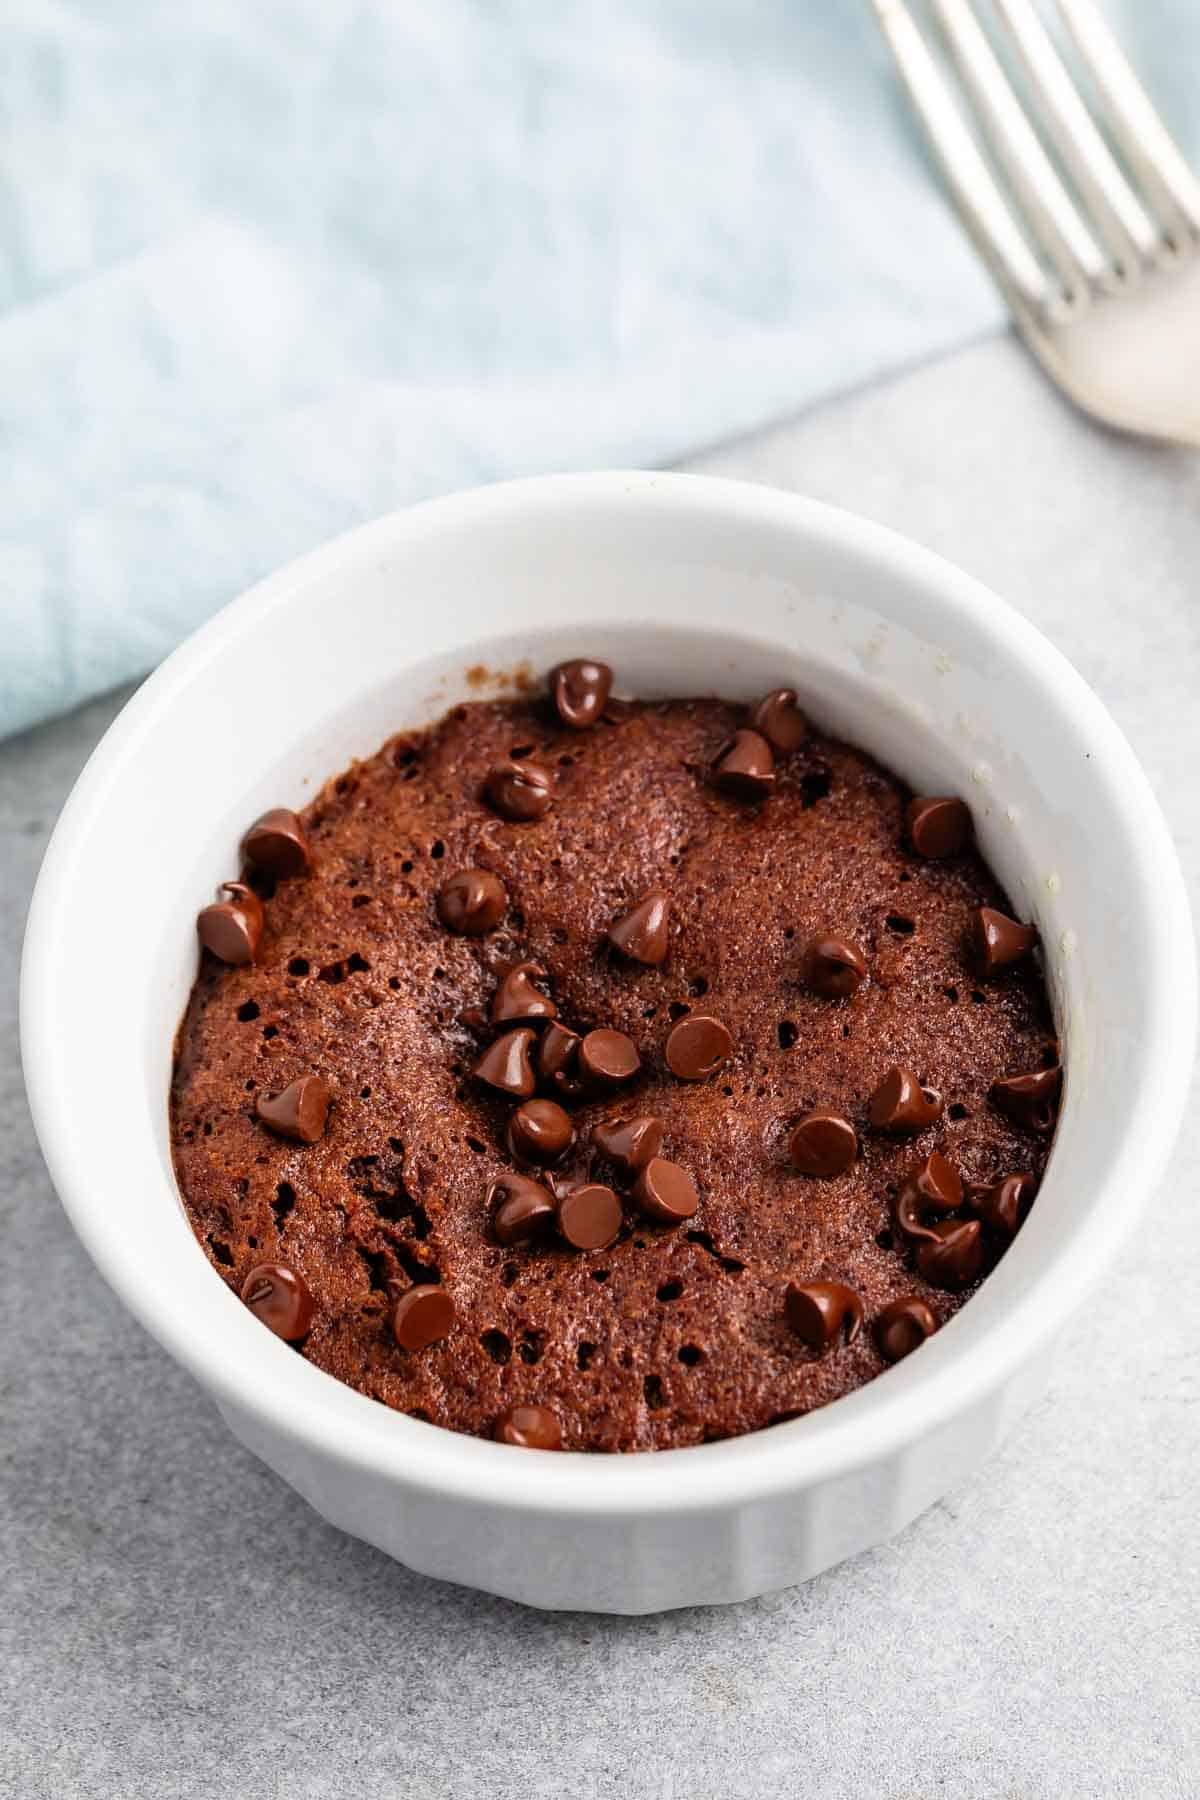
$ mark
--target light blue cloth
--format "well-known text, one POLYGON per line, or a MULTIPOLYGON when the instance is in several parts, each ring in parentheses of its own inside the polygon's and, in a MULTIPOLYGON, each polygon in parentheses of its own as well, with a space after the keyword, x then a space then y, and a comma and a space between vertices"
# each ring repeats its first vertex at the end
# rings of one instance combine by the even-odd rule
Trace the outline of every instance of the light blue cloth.
MULTIPOLYGON (((656 464, 757 426, 809 400, 998 325, 1002 312, 928 171, 865 0, 204 0, 8 0, 0 59, 0 557, 0 732, 10 731, 152 666, 186 631, 258 575, 342 528, 423 496, 509 475, 592 465, 656 464)), ((1116 20, 1170 121, 1200 149, 1200 10, 1193 0, 1126 0, 1116 20)))

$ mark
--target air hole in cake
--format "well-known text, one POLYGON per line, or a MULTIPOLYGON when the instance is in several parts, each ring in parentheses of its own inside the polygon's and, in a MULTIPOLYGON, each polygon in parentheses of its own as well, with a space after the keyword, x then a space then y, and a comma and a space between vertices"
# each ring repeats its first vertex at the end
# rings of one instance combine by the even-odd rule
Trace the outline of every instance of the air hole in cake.
POLYGON ((480 1337, 481 1346, 494 1363, 500 1366, 506 1366, 511 1359, 512 1351, 511 1341, 507 1334, 497 1328, 493 1328, 483 1332, 480 1337))
POLYGON ((723 1271, 731 1275, 739 1275, 744 1272, 746 1265, 740 1260, 731 1256, 719 1255, 716 1260, 723 1271))
POLYGON ((849 1025, 844 1024, 841 1028, 841 1035, 843 1039, 849 1039, 851 1032, 849 1025))
POLYGON ((433 973, 434 980, 439 981, 445 980, 447 976, 446 970, 441 967, 436 967, 433 973))
POLYGON ((943 990, 945 997, 949 999, 952 1003, 957 1003, 959 997, 959 993, 957 987, 951 984, 945 986, 943 990))
POLYGON ((388 978, 388 988, 394 992, 400 990, 401 983, 398 977, 394 976, 388 978))
POLYGON ((789 1020, 784 1020, 779 1023, 777 1030, 778 1041, 780 1049, 785 1050, 791 1049, 796 1043, 799 1035, 798 1028, 795 1023, 789 1020))
POLYGON ((395 1243, 392 1252, 414 1285, 435 1285, 441 1282, 441 1271, 437 1264, 423 1262, 406 1243, 395 1243))
POLYGON ((208 1137, 212 1135, 213 1127, 211 1121, 206 1121, 203 1126, 202 1131, 203 1136, 208 1137))
POLYGON ((656 1297, 659 1302, 670 1303, 680 1298, 683 1292, 683 1282, 676 1278, 663 1284, 658 1288, 656 1297))
POLYGON ((356 779, 348 776, 337 778, 334 784, 334 793, 341 798, 351 795, 357 790, 358 783, 356 779))
POLYGON ((352 900, 352 908, 359 909, 369 904, 372 896, 364 894, 356 894, 352 900))
POLYGON ((247 1000, 237 1008, 236 1018, 241 1022, 251 1022, 259 1017, 260 1009, 257 1003, 253 1000, 247 1000))
POLYGON ((271 1203, 277 1229, 282 1233, 287 1217, 296 1204, 297 1196, 293 1184, 282 1180, 277 1186, 275 1199, 271 1203))
POLYGON ((785 929, 783 934, 785 939, 789 941, 794 939, 795 935, 795 928, 790 926, 785 929))
POLYGON ((239 1199, 245 1199, 249 1190, 249 1180, 243 1177, 234 1182, 234 1190, 235 1196, 239 1199))
POLYGON ((598 1283, 604 1283, 609 1280, 611 1272, 609 1269, 592 1271, 591 1279, 598 1283))
POLYGON ((445 845, 443 840, 438 839, 431 845, 429 854, 433 860, 440 860, 444 857, 445 851, 445 845))
POLYGON ((475 1137, 469 1135, 465 1137, 464 1141, 468 1148, 476 1154, 486 1154, 486 1145, 475 1137))
POLYGON ((704 1358, 704 1352, 699 1346, 692 1344, 684 1344, 678 1351, 677 1356, 679 1361, 689 1368, 697 1366, 704 1358))
POLYGON ((513 760, 519 760, 533 754, 535 746, 531 743, 521 743, 511 747, 510 752, 510 758, 513 760))
POLYGON ((255 1249, 258 1247, 258 1238, 254 1235, 249 1235, 247 1239, 247 1243, 250 1248, 255 1249))
POLYGON ((278 1029, 274 1024, 269 1024, 263 1028, 262 1035, 264 1040, 269 1041, 278 1036, 278 1029))
POLYGON ((877 1245, 881 1250, 890 1251, 894 1246, 894 1237, 891 1229, 885 1228, 877 1233, 875 1239, 877 1245))
POLYGON ((372 1093, 372 1089, 369 1085, 361 1087, 359 1097, 364 1100, 370 1098, 372 1093))
POLYGON ((689 984, 689 991, 693 997, 704 997, 709 991, 709 983, 706 977, 701 974, 692 978, 689 984))
POLYGON ((348 957, 346 966, 348 972, 368 972, 370 964, 357 950, 348 957))
POLYGON ((395 767, 402 768, 411 766, 418 761, 418 752, 414 746, 406 744, 398 747, 393 753, 392 759, 395 767))
POLYGON ((588 1341, 582 1341, 577 1345, 576 1356, 577 1368, 581 1371, 587 1371, 596 1354, 597 1348, 596 1344, 588 1341))
POLYGON ((726 1097, 733 1097, 733 1088, 729 1085, 724 1085, 721 1090, 722 1094, 726 1097))
POLYGON ((971 999, 974 1004, 980 1005, 984 1005, 988 1004, 988 1000, 987 995, 977 988, 971 992, 971 999))
POLYGON ((894 913, 887 915, 885 922, 888 929, 895 934, 905 936, 911 936, 915 930, 915 922, 907 916, 894 913))
POLYGON ((215 1260, 223 1266, 230 1267, 234 1266, 234 1260, 229 1244, 217 1238, 213 1234, 209 1234, 207 1240, 215 1260))
POLYGON ((519 1269, 517 1264, 509 1262, 502 1265, 499 1276, 501 1284, 507 1288, 511 1287, 518 1279, 519 1269))
POLYGON ((646 1405, 652 1409, 658 1409, 664 1406, 665 1398, 662 1380, 657 1374, 650 1374, 645 1377, 643 1383, 643 1389, 646 1405))
POLYGON ((808 809, 829 794, 832 783, 832 773, 828 768, 820 767, 807 772, 801 779, 799 784, 803 808, 808 809))
POLYGON ((690 1007, 685 1003, 678 1001, 672 1001, 669 1005, 668 1010, 669 1016, 673 1021, 677 1021, 691 1011, 690 1007))
POLYGON ((306 958, 297 956, 291 959, 287 966, 288 974, 294 977, 303 977, 309 975, 310 965, 306 958))
POLYGON ((338 985, 344 981, 346 972, 342 960, 321 967, 318 973, 318 980, 330 985, 338 985))
POLYGON ((964 1119, 969 1116, 968 1108, 960 1103, 955 1102, 948 1107, 947 1112, 949 1118, 956 1121, 964 1119))
POLYGON ((390 1295, 390 1265, 388 1259, 384 1253, 371 1250, 363 1246, 358 1246, 358 1253, 368 1272, 369 1285, 372 1290, 385 1295, 390 1295))
POLYGON ((912 876, 910 871, 905 870, 900 873, 899 880, 902 883, 911 882, 912 876))
POLYGON ((252 1077, 245 1082, 245 1090, 248 1092, 253 1092, 257 1087, 257 1083, 252 1077))
POLYGON ((413 872, 414 865, 411 859, 406 859, 401 862, 401 873, 406 874, 413 872))
POLYGON ((539 1331, 530 1331, 523 1334, 523 1338, 518 1351, 522 1361, 531 1366, 537 1364, 541 1359, 544 1351, 545 1341, 545 1334, 539 1331))
POLYGON ((643 1016, 647 1020, 653 1020, 657 1014, 657 1006, 652 1005, 644 1009, 643 1016))

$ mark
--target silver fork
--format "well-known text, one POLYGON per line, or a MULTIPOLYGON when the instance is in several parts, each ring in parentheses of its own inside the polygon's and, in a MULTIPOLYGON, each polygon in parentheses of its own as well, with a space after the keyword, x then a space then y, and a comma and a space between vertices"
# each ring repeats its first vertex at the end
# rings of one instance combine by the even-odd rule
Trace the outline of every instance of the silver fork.
POLYGON ((1004 70, 972 0, 928 0, 944 34, 962 91, 1007 188, 1001 186, 907 0, 873 0, 879 21, 966 228, 1008 299, 1018 329, 1047 371, 1081 408, 1119 428, 1200 447, 1200 187, 1092 0, 1056 0, 1081 67, 1094 92, 1096 109, 1122 159, 1114 154, 1030 0, 994 0, 991 11, 1014 52, 1028 93, 1028 110, 1004 70))

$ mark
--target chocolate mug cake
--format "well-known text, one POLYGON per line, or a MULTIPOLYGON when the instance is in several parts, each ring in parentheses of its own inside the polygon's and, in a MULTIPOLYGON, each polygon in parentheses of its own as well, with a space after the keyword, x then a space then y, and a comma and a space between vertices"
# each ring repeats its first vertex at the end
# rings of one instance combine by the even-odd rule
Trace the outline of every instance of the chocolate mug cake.
POLYGON ((975 847, 969 808, 956 796, 914 796, 866 753, 813 731, 786 689, 748 708, 719 700, 617 701, 606 666, 581 658, 552 670, 547 694, 459 705, 429 729, 402 733, 330 783, 302 815, 276 808, 246 831, 239 874, 198 917, 202 962, 178 1039, 171 1099, 172 1152, 185 1208, 214 1267, 262 1322, 327 1373, 413 1417, 530 1448, 623 1451, 697 1444, 758 1429, 835 1400, 915 1350, 965 1302, 1020 1229, 1046 1166, 1062 1077, 1034 928, 1019 921, 975 847))

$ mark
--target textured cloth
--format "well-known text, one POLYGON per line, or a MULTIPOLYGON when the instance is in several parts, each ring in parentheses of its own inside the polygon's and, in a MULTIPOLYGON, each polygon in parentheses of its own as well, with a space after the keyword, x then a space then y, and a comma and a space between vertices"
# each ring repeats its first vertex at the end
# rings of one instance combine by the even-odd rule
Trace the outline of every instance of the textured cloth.
MULTIPOLYGON (((252 579, 334 532, 413 499, 506 475, 590 465, 655 464, 754 426, 816 396, 997 325, 1002 311, 930 176, 866 0, 626 0, 564 7, 559 0, 267 0, 169 8, 143 0, 13 0, 0 70, 0 488, 0 732, 10 731, 149 667, 187 631, 252 579)), ((1110 0, 1140 68, 1174 124, 1200 141, 1200 17, 1192 0, 1110 0)))

